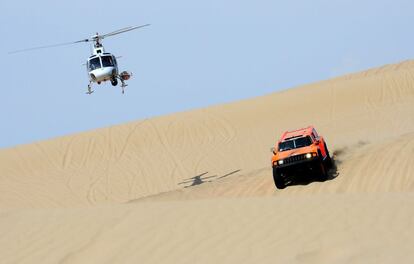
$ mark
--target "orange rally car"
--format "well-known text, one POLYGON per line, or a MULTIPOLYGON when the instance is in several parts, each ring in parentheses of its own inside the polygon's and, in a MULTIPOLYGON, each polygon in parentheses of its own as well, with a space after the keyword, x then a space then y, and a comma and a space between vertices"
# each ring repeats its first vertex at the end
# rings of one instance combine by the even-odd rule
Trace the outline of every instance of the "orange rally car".
POLYGON ((273 150, 272 164, 274 181, 277 188, 281 189, 285 188, 288 183, 293 181, 295 176, 297 176, 301 173, 308 173, 305 175, 311 175, 320 180, 326 180, 328 177, 328 171, 332 164, 332 161, 325 141, 323 137, 319 136, 313 126, 308 127, 292 131, 287 131, 283 133, 273 150))

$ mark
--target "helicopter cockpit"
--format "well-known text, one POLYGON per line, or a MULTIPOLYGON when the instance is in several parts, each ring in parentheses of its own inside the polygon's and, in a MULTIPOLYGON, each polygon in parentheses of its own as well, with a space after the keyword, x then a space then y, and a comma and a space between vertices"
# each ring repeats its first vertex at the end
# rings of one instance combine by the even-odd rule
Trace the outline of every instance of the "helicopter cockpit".
POLYGON ((99 57, 94 57, 96 58, 89 59, 87 65, 88 71, 93 71, 93 70, 101 68, 101 64, 100 59, 99 57))
POLYGON ((116 65, 116 61, 114 57, 115 56, 109 55, 103 55, 105 56, 101 56, 102 66, 105 67, 114 67, 116 65))
POLYGON ((99 56, 94 56, 90 57, 87 63, 87 67, 88 71, 92 71, 100 68, 107 67, 116 67, 117 65, 117 63, 115 57, 112 55, 103 55, 99 56))

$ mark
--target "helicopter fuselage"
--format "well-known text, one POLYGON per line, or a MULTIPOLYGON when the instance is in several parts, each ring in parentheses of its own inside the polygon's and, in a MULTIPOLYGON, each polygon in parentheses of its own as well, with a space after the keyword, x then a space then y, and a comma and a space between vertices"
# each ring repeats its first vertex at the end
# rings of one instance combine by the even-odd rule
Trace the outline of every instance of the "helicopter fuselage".
POLYGON ((100 84, 101 82, 110 81, 113 86, 117 86, 119 80, 121 83, 122 93, 124 93, 124 88, 128 85, 124 82, 130 79, 132 73, 125 71, 119 73, 116 58, 115 56, 109 53, 105 52, 103 46, 98 42, 96 42, 94 50, 93 55, 89 57, 86 64, 89 80, 88 90, 87 94, 91 94, 93 92, 90 85, 94 82, 100 84))
POLYGON ((118 74, 118 69, 116 59, 112 54, 108 53, 103 53, 101 54, 96 54, 89 57, 87 63, 87 70, 89 79, 93 82, 100 83, 105 81, 114 80, 118 74))
POLYGON ((108 81, 112 79, 116 76, 117 72, 117 69, 114 67, 104 67, 102 68, 96 69, 89 72, 89 77, 91 81, 99 83, 101 82, 108 81))

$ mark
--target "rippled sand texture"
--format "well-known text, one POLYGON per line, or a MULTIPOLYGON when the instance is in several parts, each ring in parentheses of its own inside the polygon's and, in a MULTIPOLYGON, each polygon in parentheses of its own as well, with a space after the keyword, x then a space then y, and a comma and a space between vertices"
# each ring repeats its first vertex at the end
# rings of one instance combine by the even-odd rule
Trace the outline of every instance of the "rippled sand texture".
POLYGON ((404 62, 243 101, 139 121, 8 149, 0 150, 0 263, 412 263, 414 259, 414 114, 414 61, 404 62), (303 183, 280 190, 275 190, 270 167, 270 149, 284 130, 300 128, 312 124, 325 137, 336 162, 329 181, 303 183))

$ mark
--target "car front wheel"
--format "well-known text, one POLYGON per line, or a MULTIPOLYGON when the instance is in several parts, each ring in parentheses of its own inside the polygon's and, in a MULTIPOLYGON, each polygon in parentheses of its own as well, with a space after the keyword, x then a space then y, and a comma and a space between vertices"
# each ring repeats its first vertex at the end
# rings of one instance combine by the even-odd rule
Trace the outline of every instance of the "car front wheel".
POLYGON ((278 170, 274 166, 273 171, 273 177, 275 185, 278 189, 284 189, 286 186, 285 178, 283 174, 278 170))

